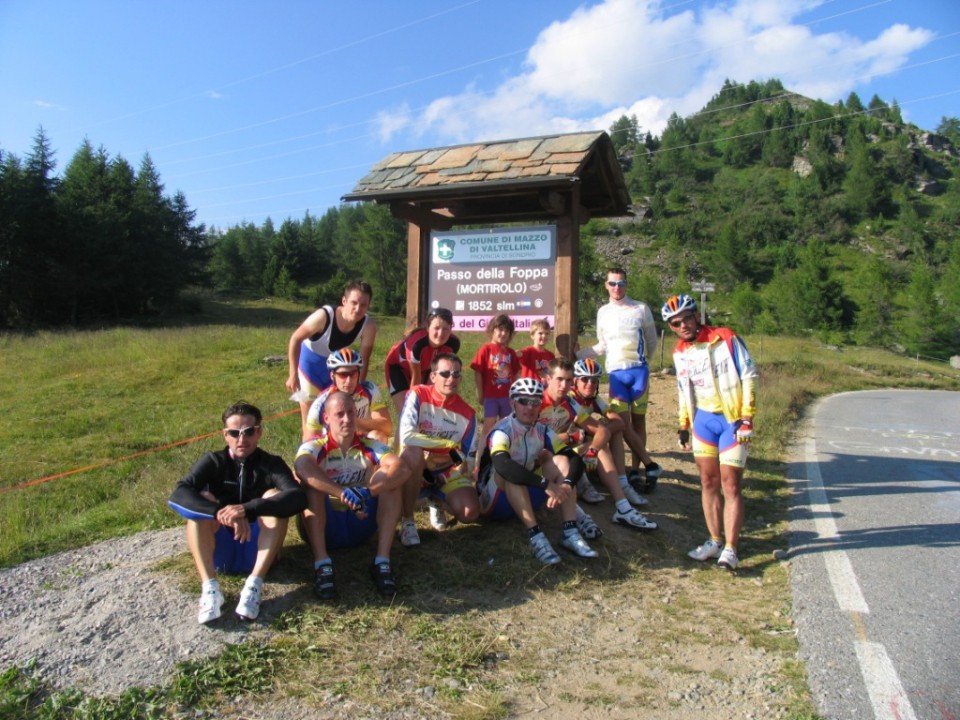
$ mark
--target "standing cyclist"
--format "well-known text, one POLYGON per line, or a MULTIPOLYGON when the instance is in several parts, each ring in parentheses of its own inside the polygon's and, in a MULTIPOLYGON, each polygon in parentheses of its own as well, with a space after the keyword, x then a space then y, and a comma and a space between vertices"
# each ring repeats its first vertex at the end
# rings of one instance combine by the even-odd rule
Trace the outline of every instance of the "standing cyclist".
POLYGON ((718 557, 718 565, 734 571, 738 564, 737 548, 745 514, 741 488, 748 447, 753 435, 753 419, 755 408, 755 387, 758 377, 757 369, 742 340, 731 329, 710 327, 699 322, 695 301, 688 295, 677 295, 669 298, 663 306, 662 315, 679 339, 673 353, 679 392, 679 445, 687 451, 692 447, 699 471, 702 488, 702 506, 710 538, 687 554, 698 562, 718 557))
POLYGON ((656 349, 657 335, 653 314, 646 304, 626 296, 626 272, 621 267, 608 268, 605 285, 610 301, 598 310, 596 328, 598 344, 577 354, 581 359, 605 355, 605 367, 609 377, 610 398, 609 411, 610 418, 619 417, 624 424, 623 437, 632 452, 631 480, 640 486, 639 462, 644 464, 644 486, 653 486, 663 469, 653 461, 646 449, 646 415, 649 393, 649 372, 648 359, 656 349))

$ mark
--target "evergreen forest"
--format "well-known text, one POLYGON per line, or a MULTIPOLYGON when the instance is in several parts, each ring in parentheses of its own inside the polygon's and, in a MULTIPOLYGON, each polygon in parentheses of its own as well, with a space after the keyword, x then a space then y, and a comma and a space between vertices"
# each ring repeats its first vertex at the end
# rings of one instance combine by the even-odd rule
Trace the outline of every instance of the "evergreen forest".
MULTIPOLYGON (((897 103, 874 96, 866 104, 854 93, 834 104, 796 95, 774 80, 739 84, 729 80, 700 112, 685 118, 673 115, 659 137, 643 129, 634 117, 621 117, 609 130, 634 202, 633 217, 591 221, 581 230, 581 319, 588 324, 605 296, 601 280, 606 266, 617 264, 629 270, 630 294, 658 308, 664 297, 703 279, 717 286, 709 301, 712 318, 746 333, 817 334, 824 342, 875 345, 942 359, 960 351, 960 118, 944 117, 932 133, 904 121, 897 103)), ((316 303, 336 301, 348 279, 363 278, 374 286, 374 312, 401 315, 406 304, 406 228, 383 207, 370 204, 340 205, 321 214, 218 229, 199 225, 183 194, 168 195, 149 155, 137 167, 85 141, 58 175, 52 144, 41 128, 25 159, 0 151, 0 328, 17 329, 158 319, 183 310, 183 290, 198 287, 230 295, 283 297, 316 303)))

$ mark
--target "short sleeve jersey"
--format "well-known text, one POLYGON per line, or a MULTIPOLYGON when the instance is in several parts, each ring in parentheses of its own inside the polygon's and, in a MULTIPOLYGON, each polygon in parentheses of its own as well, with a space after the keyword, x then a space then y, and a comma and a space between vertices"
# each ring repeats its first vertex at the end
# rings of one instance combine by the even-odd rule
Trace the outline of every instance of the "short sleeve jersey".
POLYGON ((450 466, 448 450, 455 449, 465 458, 473 449, 476 438, 476 415, 474 409, 458 395, 444 398, 432 385, 420 385, 410 389, 400 414, 398 435, 401 447, 409 445, 420 447, 427 451, 436 450, 436 459, 433 454, 426 456, 429 469, 450 466))
POLYGON ((546 425, 538 422, 528 427, 517 421, 515 415, 511 415, 497 422, 487 437, 486 448, 481 461, 481 474, 484 470, 484 466, 490 463, 490 457, 499 452, 507 452, 514 461, 531 471, 534 469, 537 456, 544 447, 554 454, 558 453, 566 447, 546 425))
POLYGON ((543 402, 540 409, 538 422, 547 426, 556 434, 568 433, 571 427, 585 420, 590 414, 573 402, 569 395, 563 397, 556 401, 551 398, 548 393, 544 393, 543 402))
POLYGON ((340 446, 330 435, 324 435, 305 442, 299 447, 296 458, 308 455, 312 457, 333 483, 343 487, 365 485, 385 456, 392 453, 391 449, 383 443, 357 434, 348 445, 340 446))

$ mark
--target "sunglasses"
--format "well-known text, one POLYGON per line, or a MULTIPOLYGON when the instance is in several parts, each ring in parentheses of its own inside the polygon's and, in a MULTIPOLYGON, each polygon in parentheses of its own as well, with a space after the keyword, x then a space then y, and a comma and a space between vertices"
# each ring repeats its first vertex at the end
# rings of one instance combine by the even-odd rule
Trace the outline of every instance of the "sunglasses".
POLYGON ((612 288, 614 287, 623 288, 627 285, 625 281, 607 281, 607 286, 612 288))
POLYGON ((462 377, 462 371, 457 370, 453 371, 449 370, 444 370, 442 371, 436 371, 436 374, 445 379, 452 377, 456 379, 462 377))
POLYGON ((575 379, 584 383, 593 383, 595 384, 600 382, 600 377, 584 376, 575 379))
POLYGON ((516 402, 521 405, 527 407, 533 407, 542 405, 542 400, 538 398, 524 398, 516 398, 516 402))
POLYGON ((251 437, 255 435, 260 426, 259 425, 238 429, 225 429, 225 433, 230 437, 236 439, 242 436, 245 437, 251 437))
POLYGON ((334 373, 335 376, 341 378, 349 378, 359 374, 359 369, 349 371, 339 371, 334 373))
POLYGON ((682 326, 685 322, 689 321, 693 321, 696 319, 696 315, 690 314, 679 318, 673 319, 669 321, 670 327, 674 328, 678 328, 682 326))

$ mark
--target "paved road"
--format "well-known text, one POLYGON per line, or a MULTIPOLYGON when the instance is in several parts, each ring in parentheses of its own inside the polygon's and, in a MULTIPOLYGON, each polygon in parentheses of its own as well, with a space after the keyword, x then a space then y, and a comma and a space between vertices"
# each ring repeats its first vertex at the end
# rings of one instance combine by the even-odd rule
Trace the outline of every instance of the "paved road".
POLYGON ((790 469, 794 493, 790 556, 795 618, 810 685, 821 714, 829 719, 960 720, 960 393, 891 390, 845 393, 818 402, 790 469))

